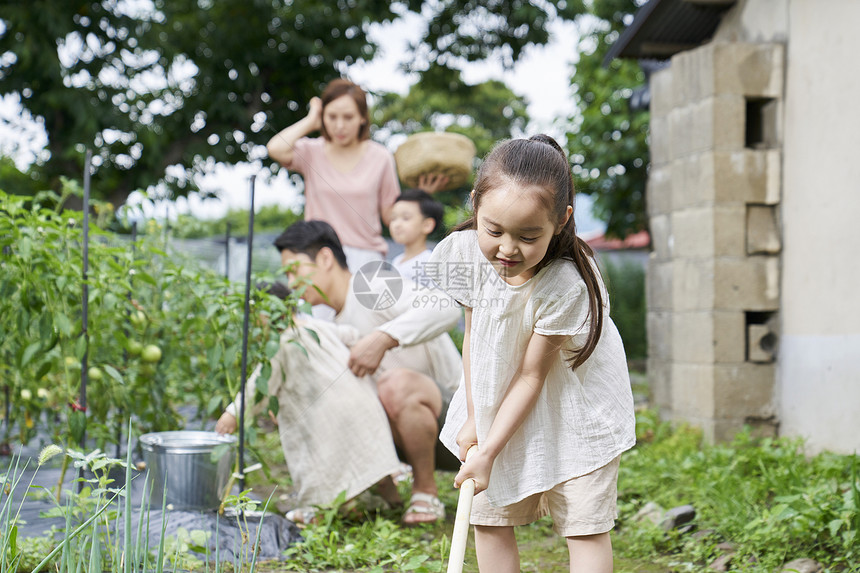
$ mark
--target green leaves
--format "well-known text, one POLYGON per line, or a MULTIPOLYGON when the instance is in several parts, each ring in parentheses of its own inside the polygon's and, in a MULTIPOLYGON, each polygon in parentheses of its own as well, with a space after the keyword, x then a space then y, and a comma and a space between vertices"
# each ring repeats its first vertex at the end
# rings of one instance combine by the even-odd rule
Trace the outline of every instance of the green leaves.
POLYGON ((492 59, 510 67, 529 45, 547 43, 553 18, 571 19, 584 11, 582 0, 515 1, 479 0, 383 2, 379 0, 358 0, 336 3, 329 0, 210 1, 178 0, 154 2, 154 11, 121 9, 116 3, 40 0, 37 8, 21 2, 4 5, 5 34, 0 37, 0 53, 15 54, 10 64, 0 67, 0 93, 23 93, 22 104, 34 116, 44 118, 50 160, 32 165, 28 174, 19 173, 13 166, 0 164, 0 185, 29 194, 48 188, 60 190, 62 177, 82 170, 84 148, 94 149, 93 196, 121 205, 132 191, 160 184, 174 196, 183 196, 196 189, 194 181, 211 160, 229 163, 251 160, 253 148, 264 144, 275 132, 303 117, 308 102, 329 80, 343 75, 347 65, 374 58, 376 47, 367 36, 372 24, 391 21, 413 12, 430 18, 426 30, 403 57, 403 66, 422 75, 420 82, 442 96, 450 91, 452 77, 458 75, 464 63, 492 59))
POLYGON ((122 375, 117 369, 112 366, 108 364, 104 364, 103 367, 110 377, 120 384, 124 384, 124 380, 122 375))
POLYGON ((511 67, 529 44, 545 44, 549 38, 548 24, 556 17, 571 19, 585 11, 582 0, 550 0, 546 2, 483 0, 454 0, 440 3, 428 3, 410 2, 410 9, 417 10, 421 4, 431 15, 426 35, 421 39, 426 56, 415 62, 427 62, 423 79, 431 81, 439 67, 457 69, 462 61, 473 62, 493 57, 507 67, 511 67))
POLYGON ((593 196, 595 215, 607 223, 607 234, 621 238, 647 228, 647 215, 645 207, 645 186, 649 159, 648 140, 648 110, 632 110, 629 102, 634 89, 645 85, 646 79, 637 61, 613 59, 607 68, 602 66, 605 55, 624 27, 624 16, 634 14, 639 4, 634 0, 595 0, 591 5, 591 11, 599 20, 593 18, 580 20, 582 33, 579 44, 579 58, 572 81, 578 114, 570 119, 571 128, 567 134, 568 144, 577 191, 593 196))
POLYGON ((63 312, 59 311, 53 315, 54 323, 57 329, 62 336, 67 337, 71 335, 73 326, 71 320, 63 312))
MULTIPOLYGON (((499 140, 511 137, 515 133, 525 131, 529 119, 524 98, 515 94, 504 83, 494 80, 472 85, 466 84, 458 71, 445 68, 443 77, 437 78, 433 81, 421 81, 413 85, 407 95, 401 96, 395 93, 383 95, 373 112, 373 120, 381 127, 377 133, 405 135, 428 130, 446 130, 467 136, 475 143, 477 159, 484 157, 499 140)), ((447 204, 461 204, 470 186, 468 181, 457 194, 457 200, 444 196, 440 199, 447 204)))
POLYGON ((86 415, 83 411, 77 410, 72 410, 68 415, 68 434, 69 442, 80 444, 86 430, 86 415))
POLYGON ((29 344, 24 350, 21 357, 19 363, 19 367, 22 368, 26 367, 35 354, 40 350, 41 346, 41 342, 37 341, 29 344))
MULTIPOLYGON (((87 337, 82 329, 82 228, 74 214, 46 210, 0 191, 0 239, 8 248, 0 253, 0 333, 0 372, 12 395, 9 423, 2 426, 6 432, 17 427, 23 443, 40 431, 61 443, 78 443, 85 433, 102 448, 115 439, 130 414, 139 420, 139 432, 170 430, 179 428, 178 406, 190 404, 211 415, 222 404, 233 400, 240 378, 244 285, 234 284, 177 253, 167 253, 153 245, 162 244, 160 232, 142 236, 134 245, 124 237, 91 229, 87 337), (87 411, 80 410, 82 362, 87 355, 87 411), (9 235, 38 237, 57 236, 57 240, 33 240, 22 254, 19 241, 9 239, 9 235)), ((254 288, 248 356, 248 374, 261 362, 270 373, 268 362, 278 347, 280 333, 290 324, 297 299, 282 300, 254 288)))
POLYGON ((712 444, 704 442, 699 431, 683 426, 674 428, 667 421, 647 428, 636 448, 624 454, 619 475, 620 534, 617 547, 620 553, 643 558, 666 555, 679 566, 698 570, 716 559, 713 545, 729 539, 737 548, 737 564, 755 556, 756 570, 771 571, 786 561, 799 557, 814 558, 838 570, 841 564, 854 566, 860 557, 854 538, 858 507, 853 493, 860 485, 851 468, 858 463, 856 455, 841 456, 829 453, 807 456, 800 441, 789 439, 758 439, 748 430, 739 434, 729 443, 712 444), (649 539, 641 532, 642 526, 632 518, 648 500, 666 508, 689 503, 696 508, 696 524, 699 531, 710 532, 713 543, 694 541, 688 536, 660 534, 649 539))

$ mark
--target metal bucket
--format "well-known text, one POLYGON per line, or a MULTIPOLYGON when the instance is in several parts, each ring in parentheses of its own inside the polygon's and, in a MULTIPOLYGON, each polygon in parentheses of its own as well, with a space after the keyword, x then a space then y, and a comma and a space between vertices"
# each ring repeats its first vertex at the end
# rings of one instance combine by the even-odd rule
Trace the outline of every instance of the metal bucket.
POLYGON ((144 454, 144 459, 152 485, 151 508, 160 508, 166 494, 166 501, 173 509, 192 510, 205 510, 217 508, 232 471, 235 458, 235 436, 202 431, 169 431, 144 434, 139 438, 144 454), (221 456, 213 460, 213 454, 217 447, 221 456), (218 446, 227 446, 226 451, 218 446))

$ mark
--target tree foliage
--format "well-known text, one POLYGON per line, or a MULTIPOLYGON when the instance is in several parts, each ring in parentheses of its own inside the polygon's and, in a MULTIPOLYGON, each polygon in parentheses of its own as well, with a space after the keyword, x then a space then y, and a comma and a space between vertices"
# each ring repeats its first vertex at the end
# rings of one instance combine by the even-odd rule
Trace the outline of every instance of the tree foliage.
POLYGON ((595 215, 607 223, 607 234, 622 237, 647 228, 647 215, 645 205, 645 188, 648 166, 648 110, 632 110, 629 101, 634 89, 647 81, 637 61, 614 59, 604 68, 603 61, 611 45, 615 42, 639 3, 634 0, 595 0, 590 7, 597 19, 581 19, 584 29, 579 45, 580 55, 572 81, 578 114, 571 119, 571 128, 568 134, 568 146, 579 191, 594 197, 595 215))
POLYGON ((492 80, 473 85, 466 84, 458 78, 453 84, 454 89, 441 90, 420 82, 413 85, 407 95, 401 96, 395 93, 383 94, 375 107, 373 119, 382 129, 390 134, 410 135, 422 131, 450 131, 466 135, 475 143, 478 156, 484 155, 497 140, 510 136, 512 131, 524 131, 529 119, 524 98, 515 94, 503 82, 492 80))
POLYGON ((410 62, 406 64, 407 70, 425 72, 425 80, 451 79, 446 70, 460 68, 462 62, 477 62, 491 57, 499 59, 504 66, 510 68, 520 57, 525 47, 532 44, 543 45, 549 40, 548 24, 555 18, 571 20, 585 12, 583 0, 557 0, 535 1, 513 0, 448 0, 433 2, 423 2, 419 0, 408 0, 409 9, 417 11, 424 7, 430 16, 426 34, 414 44, 410 54, 410 62))
POLYGON ((45 119, 51 158, 39 167, 48 186, 55 186, 59 175, 80 173, 85 146, 95 149, 93 193, 121 203, 129 192, 161 182, 169 165, 181 166, 167 177, 168 190, 181 195, 193 188, 192 175, 201 169, 210 157, 217 161, 235 162, 247 159, 253 144, 263 139, 266 125, 290 122, 302 102, 337 73, 334 64, 372 56, 373 48, 368 41, 362 23, 393 17, 387 2, 372 0, 352 1, 346 10, 327 0, 304 0, 300 2, 227 0, 156 0, 151 8, 132 13, 131 4, 102 0, 41 0, 7 3, 0 14, 6 29, 0 38, 0 53, 4 54, 0 74, 4 93, 20 93, 27 110, 45 119))
MULTIPOLYGON (((476 146, 476 158, 483 158, 497 141, 510 137, 513 132, 523 132, 529 120, 526 100, 512 92, 503 82, 493 80, 473 85, 465 84, 459 77, 459 71, 450 73, 457 79, 448 83, 453 89, 441 89, 437 86, 420 82, 414 84, 405 96, 394 93, 382 95, 374 110, 373 120, 379 125, 384 139, 396 135, 405 136, 424 131, 449 131, 467 136, 476 146)), ((468 180, 461 188, 439 193, 437 198, 447 205, 462 205, 472 182, 468 180)))
POLYGON ((426 85, 447 89, 459 65, 493 56, 511 65, 529 43, 544 43, 548 40, 547 22, 554 16, 573 17, 581 3, 558 0, 539 2, 480 0, 390 2, 379 0, 153 0, 152 4, 94 0, 21 0, 5 2, 0 10, 0 87, 1 94, 19 94, 26 110, 43 119, 48 136, 49 159, 30 168, 44 187, 59 188, 59 176, 81 173, 85 148, 94 149, 93 195, 121 204, 130 192, 161 183, 166 194, 183 195, 194 189, 194 176, 216 161, 231 163, 261 158, 261 145, 277 130, 305 114, 305 104, 329 80, 342 74, 353 61, 372 58, 376 48, 367 36, 371 23, 393 20, 411 11, 423 11, 430 23, 405 59, 426 85))
MULTIPOLYGON (((202 220, 186 214, 179 214, 175 223, 171 225, 172 236, 192 239, 199 238, 224 237, 229 229, 231 237, 246 237, 248 233, 249 209, 230 209, 224 216, 213 220, 202 220)), ((303 214, 276 204, 262 206, 255 210, 254 221, 254 234, 265 233, 280 233, 295 222, 303 219, 303 214)))

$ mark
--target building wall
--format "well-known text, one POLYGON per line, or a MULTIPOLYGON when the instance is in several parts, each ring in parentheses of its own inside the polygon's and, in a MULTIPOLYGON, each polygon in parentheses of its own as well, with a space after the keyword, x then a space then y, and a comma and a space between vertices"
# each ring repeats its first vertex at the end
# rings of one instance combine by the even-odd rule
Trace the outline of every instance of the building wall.
POLYGON ((673 57, 670 67, 652 75, 651 132, 652 165, 647 190, 653 249, 648 278, 649 372, 655 401, 664 416, 698 424, 712 440, 728 438, 746 424, 765 432, 805 437, 811 450, 855 451, 860 443, 856 412, 860 403, 860 370, 848 357, 860 355, 860 297, 850 291, 860 283, 860 265, 849 235, 860 214, 860 160, 860 113, 853 101, 860 92, 860 75, 854 74, 860 38, 850 27, 860 19, 860 3, 855 0, 741 0, 726 14, 712 42, 673 57))
MULTIPOLYGON (((789 36, 791 6, 797 0, 739 0, 733 9, 724 15, 720 26, 714 35, 713 41, 718 42, 777 43, 787 43, 789 36)), ((821 0, 811 0, 816 3, 821 0)), ((799 0, 803 2, 808 0, 799 0)))
POLYGON ((783 42, 786 47, 785 102, 783 111, 782 194, 780 212, 782 251, 775 401, 781 435, 805 437, 810 451, 829 450, 851 453, 860 449, 860 424, 857 414, 860 397, 860 370, 856 358, 860 353, 860 298, 855 291, 860 279, 860 267, 852 233, 860 214, 860 125, 860 109, 855 102, 860 86, 855 55, 860 47, 856 24, 860 19, 860 4, 855 0, 743 0, 725 18, 713 41, 758 42, 783 42))
POLYGON ((655 400, 663 415, 701 426, 709 439, 727 439, 747 424, 766 434, 776 433, 775 368, 772 344, 778 324, 780 235, 778 224, 780 188, 784 53, 783 44, 720 41, 673 56, 671 66, 651 76, 651 169, 647 193, 653 246, 648 279, 649 372, 655 400), (750 118, 758 118, 757 129, 749 130, 750 118))
POLYGON ((848 453, 860 450, 860 258, 858 235, 860 216, 860 81, 858 70, 860 3, 855 0, 794 0, 790 3, 787 60, 782 214, 784 250, 782 276, 782 312, 778 375, 781 433, 806 437, 811 450, 827 449, 848 453))

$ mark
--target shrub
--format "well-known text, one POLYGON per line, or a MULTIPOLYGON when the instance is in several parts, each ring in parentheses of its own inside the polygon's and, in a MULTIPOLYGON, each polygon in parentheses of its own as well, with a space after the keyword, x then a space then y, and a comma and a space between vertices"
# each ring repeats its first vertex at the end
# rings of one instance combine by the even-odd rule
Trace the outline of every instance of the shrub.
POLYGON ((614 261, 608 257, 603 257, 601 261, 603 267, 610 298, 610 314, 618 329, 624 344, 628 360, 641 360, 647 358, 646 317, 645 277, 645 270, 638 262, 631 260, 614 261))

